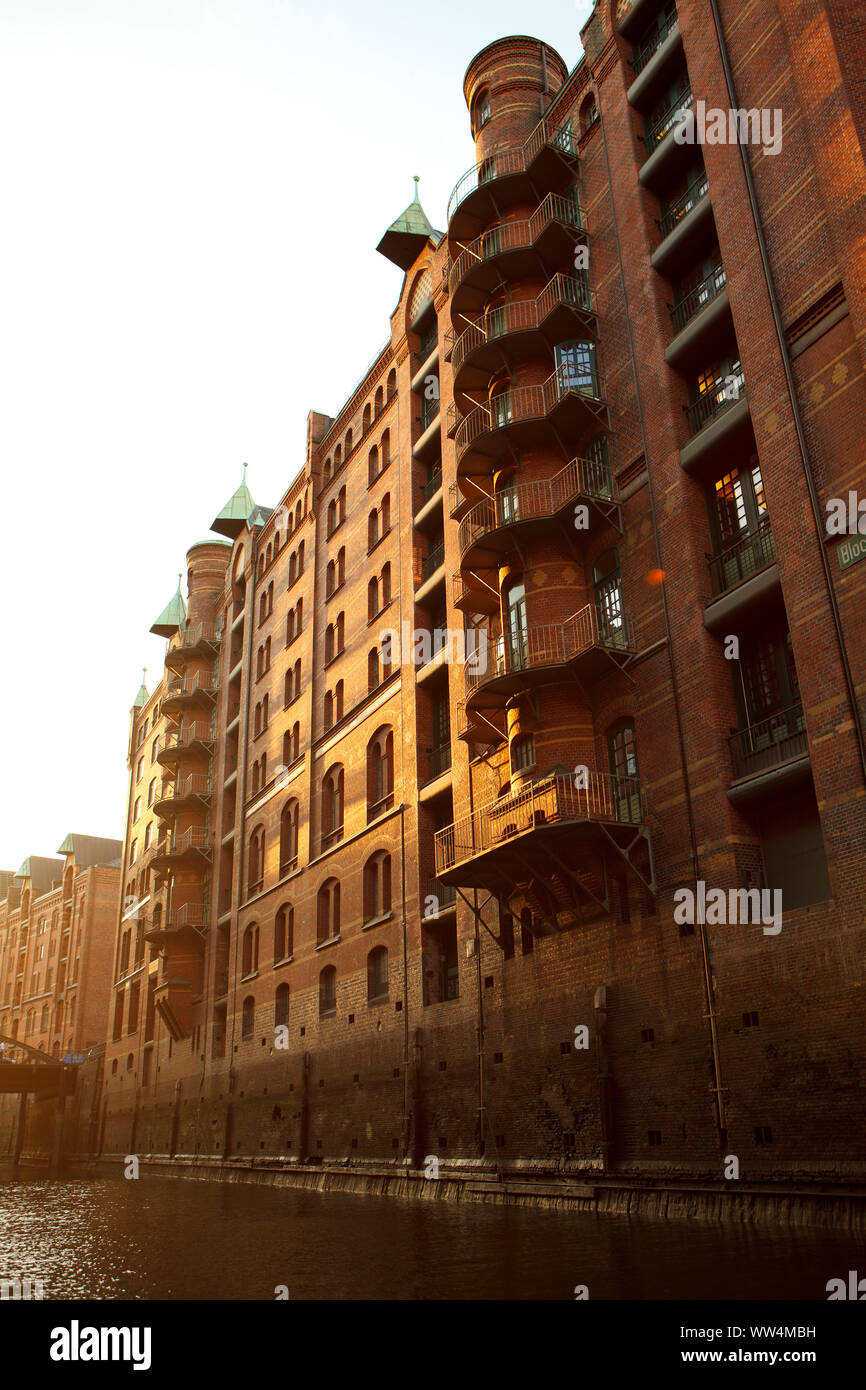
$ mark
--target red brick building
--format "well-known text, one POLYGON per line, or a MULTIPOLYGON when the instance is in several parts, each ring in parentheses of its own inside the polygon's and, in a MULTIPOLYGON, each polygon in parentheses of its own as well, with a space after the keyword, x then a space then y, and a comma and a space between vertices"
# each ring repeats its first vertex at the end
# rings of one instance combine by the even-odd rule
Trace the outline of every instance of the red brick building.
POLYGON ((132 906, 118 936, 102 1130, 103 1151, 369 1161, 478 1160, 587 1172, 721 1174, 725 1154, 738 1155, 743 1176, 862 1176, 864 817, 864 588, 857 543, 827 531, 827 504, 863 487, 864 342, 862 17, 841 3, 621 2, 599 4, 582 34, 586 57, 571 71, 548 45, 525 36, 498 40, 473 58, 463 84, 478 156, 449 199, 445 232, 434 231, 416 198, 378 246, 405 273, 388 343, 335 417, 310 413, 304 466, 275 510, 255 505, 245 481, 188 558, 188 605, 178 593, 153 627, 169 641, 160 690, 133 710, 131 753, 148 761, 132 788, 123 881, 132 906), (718 907, 684 921, 680 891, 701 884, 734 913, 782 899, 781 920, 718 921, 718 907), (753 110, 752 144, 704 142, 706 113, 753 110))

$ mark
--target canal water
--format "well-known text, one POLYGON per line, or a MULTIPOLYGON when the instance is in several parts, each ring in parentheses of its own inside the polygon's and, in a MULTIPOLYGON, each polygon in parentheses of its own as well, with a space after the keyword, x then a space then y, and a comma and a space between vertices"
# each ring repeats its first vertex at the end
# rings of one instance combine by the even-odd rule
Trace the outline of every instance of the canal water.
POLYGON ((282 1285, 293 1300, 439 1299, 574 1300, 576 1286, 586 1285, 590 1300, 741 1299, 827 1300, 826 1281, 866 1267, 863 1236, 805 1228, 741 1227, 459 1203, 435 1202, 153 1178, 0 1177, 0 1278, 41 1279, 44 1299, 271 1300, 282 1285))

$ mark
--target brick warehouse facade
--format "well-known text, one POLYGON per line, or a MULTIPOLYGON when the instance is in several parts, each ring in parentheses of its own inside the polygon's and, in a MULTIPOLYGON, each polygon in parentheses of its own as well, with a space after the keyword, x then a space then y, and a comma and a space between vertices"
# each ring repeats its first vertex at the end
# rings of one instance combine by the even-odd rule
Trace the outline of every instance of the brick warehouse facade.
POLYGON ((188 603, 177 593, 152 629, 168 638, 164 677, 132 710, 130 800, 99 1145, 101 1152, 423 1164, 425 1156, 581 1172, 720 1174, 726 1153, 752 1178, 862 1178, 864 810, 862 607, 866 570, 824 525, 826 502, 864 485, 858 432, 864 401, 862 19, 843 4, 626 1, 599 4, 582 34, 587 57, 570 73, 549 46, 524 36, 495 41, 472 60, 464 81, 478 161, 453 189, 445 233, 433 231, 416 198, 378 246, 405 273, 388 343, 337 416, 309 415, 305 465, 275 510, 255 505, 245 481, 187 560, 188 603), (782 890, 782 929, 678 921, 674 892, 699 880, 714 889, 782 890), (682 142, 681 110, 706 107, 782 110, 783 150, 682 142))

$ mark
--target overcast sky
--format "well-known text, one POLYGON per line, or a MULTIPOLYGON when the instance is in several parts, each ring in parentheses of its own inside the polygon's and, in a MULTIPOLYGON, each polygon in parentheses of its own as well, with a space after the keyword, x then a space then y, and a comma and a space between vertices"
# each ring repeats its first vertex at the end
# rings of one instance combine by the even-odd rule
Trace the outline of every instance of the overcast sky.
POLYGON ((68 831, 121 837, 124 823, 129 710, 146 664, 151 690, 161 672, 164 643, 147 630, 175 589, 188 546, 209 536, 210 522, 240 481, 244 460, 254 499, 273 506, 303 463, 306 414, 311 407, 334 415, 387 336, 402 273, 374 252, 381 234, 412 198, 416 172, 423 205, 433 225, 443 229, 449 190, 474 158, 461 86, 465 67, 480 47, 505 34, 530 32, 554 45, 570 70, 581 56, 579 30, 592 10, 591 0, 498 0, 494 6, 444 0, 432 7, 282 0, 0 0, 0 275, 0 441, 4 476, 6 639, 0 700, 2 772, 0 868, 16 869, 28 854, 53 855, 68 831))

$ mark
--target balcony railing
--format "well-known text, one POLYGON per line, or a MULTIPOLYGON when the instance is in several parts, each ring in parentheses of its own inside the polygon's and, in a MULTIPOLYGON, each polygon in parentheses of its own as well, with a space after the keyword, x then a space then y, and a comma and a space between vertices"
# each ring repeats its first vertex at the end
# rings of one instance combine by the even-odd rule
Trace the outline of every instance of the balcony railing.
POLYGON ((709 275, 690 291, 675 305, 668 307, 675 330, 678 332, 706 306, 720 295, 726 284, 726 273, 723 266, 717 265, 709 275))
POLYGON ((210 797, 212 788, 210 779, 205 774, 193 774, 173 782, 161 781, 154 799, 155 802, 179 801, 191 797, 206 799, 210 797))
POLYGON ((419 363, 424 363, 438 345, 438 325, 434 323, 430 330, 420 338, 417 356, 419 363))
POLYGON ((498 799, 435 834, 435 865, 437 875, 445 872, 520 835, 542 827, 571 822, 612 822, 642 824, 647 818, 639 779, 592 772, 585 774, 586 786, 576 786, 577 777, 569 775, 555 775, 527 786, 511 796, 498 799))
POLYGON ((429 477, 422 489, 422 494, 423 504, 425 504, 442 488, 442 473, 440 468, 429 477))
POLYGON ((667 39, 678 27, 678 16, 676 10, 667 20, 661 29, 654 30, 650 37, 634 47, 633 70, 636 77, 644 69, 653 56, 667 39))
POLYGON ((693 94, 688 88, 676 101, 646 124, 645 132, 647 150, 651 153, 663 140, 680 119, 683 113, 691 109, 693 102, 693 94))
POLYGON ((479 646, 477 659, 466 662, 466 694, 470 694, 493 679, 538 668, 565 664, 593 648, 603 648, 626 651, 635 647, 634 626, 621 614, 616 621, 600 618, 595 604, 588 604, 562 623, 532 624, 519 637, 498 634, 479 646))
POLYGON ((444 909, 456 903, 456 886, 443 884, 434 876, 428 876, 426 883, 425 903, 431 899, 435 899, 438 905, 431 914, 425 912, 425 916, 435 916, 444 909))
POLYGON ((426 431, 434 422, 438 417, 440 413, 440 401, 438 397, 433 399, 429 399, 422 397, 421 422, 422 433, 426 431))
POLYGON ((766 568, 776 560, 775 544, 769 522, 765 519, 757 528, 742 535, 734 542, 716 555, 707 557, 712 581, 712 591, 714 595, 720 595, 752 575, 766 568))
POLYGON ((163 704, 171 699, 194 695, 199 692, 211 695, 215 689, 217 682, 214 673, 210 672, 198 672, 193 675, 181 678, 176 678, 167 682, 163 704))
POLYGON ((567 156, 574 156, 576 152, 570 122, 558 123, 542 118, 521 148, 498 152, 467 170, 458 181, 449 198, 447 213, 448 222, 462 201, 486 183, 498 178, 524 173, 545 145, 555 149, 567 156))
POLYGON ((479 405, 462 420, 456 433, 456 446, 458 457, 481 436, 495 429, 505 427, 514 422, 543 418, 548 415, 557 403, 574 394, 599 403, 603 397, 598 369, 594 366, 584 371, 579 371, 567 364, 561 364, 543 384, 514 388, 492 398, 489 405, 479 405))
POLYGON ((430 578, 444 562, 444 537, 431 548, 421 562, 421 578, 422 582, 430 578))
POLYGON ((196 851, 203 853, 210 853, 210 833, 205 827, 191 827, 179 835, 173 833, 166 842, 164 852, 171 855, 180 855, 196 851))
POLYGON ((742 371, 739 367, 736 371, 716 378, 702 393, 695 402, 684 408, 690 423, 692 435, 696 434, 739 400, 745 393, 745 381, 742 371))
POLYGON ((479 347, 508 334, 529 331, 538 328, 557 305, 564 305, 592 313, 592 294, 586 281, 580 278, 556 273, 537 298, 513 302, 492 310, 474 322, 461 333, 455 344, 453 356, 453 366, 456 373, 471 353, 479 347))
POLYGON ((551 479, 534 481, 507 488, 493 497, 474 504, 459 525, 458 541, 461 557, 476 542, 494 531, 532 519, 552 517, 580 495, 607 500, 613 499, 613 484, 607 460, 576 458, 551 479))
POLYGON ((733 734, 729 741, 735 780, 769 770, 784 762, 808 753, 808 741, 801 701, 733 734))
POLYGON ((549 193, 529 219, 502 224, 478 237, 467 245, 452 265, 449 277, 449 290, 452 294, 471 268, 478 263, 510 252, 528 249, 534 245, 544 228, 554 222, 576 231, 586 229, 580 205, 572 198, 549 193))
POLYGON ((208 921, 207 903, 199 902, 185 904, 168 918, 168 930, 180 930, 184 928, 192 928, 201 933, 207 929, 208 921))
POLYGON ((170 653, 181 650, 186 650, 203 645, 218 646, 222 636, 222 622, 209 622, 186 627, 178 632, 176 642, 170 653))
POLYGON ((450 769, 452 764, 452 752, 450 743, 446 743, 435 749, 426 749, 424 775, 422 785, 429 783, 450 769))
POLYGON ((197 721, 178 730, 172 730, 166 734, 159 752, 158 756, 173 750, 180 750, 193 744, 199 742, 208 744, 212 742, 214 735, 211 723, 202 721, 197 721))
POLYGON ((682 219, 700 202, 708 195, 708 180, 705 173, 701 173, 687 188, 684 193, 668 203, 658 224, 663 238, 667 236, 682 219))

